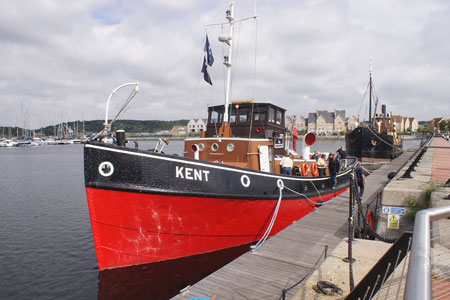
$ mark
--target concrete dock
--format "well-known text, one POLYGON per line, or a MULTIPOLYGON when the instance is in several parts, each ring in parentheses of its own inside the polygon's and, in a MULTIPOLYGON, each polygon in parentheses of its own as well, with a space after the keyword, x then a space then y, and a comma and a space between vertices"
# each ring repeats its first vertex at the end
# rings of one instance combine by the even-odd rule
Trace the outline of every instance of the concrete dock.
MULTIPOLYGON (((329 253, 336 253, 332 251, 348 236, 348 207, 349 193, 347 192, 336 198, 330 203, 311 213, 299 221, 293 224, 266 242, 263 247, 256 252, 248 252, 219 270, 184 291, 184 292, 171 299, 184 300, 196 297, 210 299, 215 296, 219 299, 278 299, 284 290, 298 282, 309 274, 327 246, 329 253)), ((416 152, 417 148, 406 151, 390 163, 383 166, 367 177, 365 193, 363 199, 363 203, 373 198, 389 181, 387 175, 391 172, 396 172, 406 164, 416 152)), ((292 289, 285 295, 287 300, 291 298, 298 292, 300 286, 292 289)))

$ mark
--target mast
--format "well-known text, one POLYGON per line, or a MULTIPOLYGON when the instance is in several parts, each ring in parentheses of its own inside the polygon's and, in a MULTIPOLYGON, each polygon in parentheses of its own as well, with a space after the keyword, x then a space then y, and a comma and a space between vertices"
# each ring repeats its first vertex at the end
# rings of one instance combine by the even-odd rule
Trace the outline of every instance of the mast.
POLYGON ((229 46, 228 52, 228 56, 224 56, 224 64, 227 68, 227 81, 225 102, 225 106, 224 115, 221 127, 219 130, 219 137, 231 137, 232 135, 231 128, 228 121, 229 115, 229 107, 231 95, 231 78, 232 56, 233 44, 234 22, 234 2, 232 1, 230 5, 230 9, 226 11, 226 18, 230 26, 230 34, 227 36, 220 36, 219 41, 224 43, 229 46))
POLYGON ((369 79, 369 125, 372 129, 372 60, 370 60, 370 64, 369 79))

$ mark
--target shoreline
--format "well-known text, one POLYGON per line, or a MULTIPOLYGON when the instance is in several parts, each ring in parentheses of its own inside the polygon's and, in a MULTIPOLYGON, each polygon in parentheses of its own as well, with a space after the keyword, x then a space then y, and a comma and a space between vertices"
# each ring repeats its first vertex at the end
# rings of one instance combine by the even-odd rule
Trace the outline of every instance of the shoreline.
MULTIPOLYGON (((130 141, 134 141, 157 140, 160 138, 166 138, 169 140, 183 140, 187 138, 199 138, 199 136, 177 136, 163 137, 149 136, 146 136, 142 137, 130 137, 126 138, 130 141)), ((345 135, 341 136, 342 135, 334 136, 325 136, 323 135, 319 136, 320 135, 316 136, 317 141, 318 140, 345 140, 345 135)), ((402 141, 403 140, 419 140, 423 138, 420 136, 410 135, 401 136, 402 141)), ((303 139, 303 135, 300 135, 297 140, 297 141, 301 141, 303 139)))

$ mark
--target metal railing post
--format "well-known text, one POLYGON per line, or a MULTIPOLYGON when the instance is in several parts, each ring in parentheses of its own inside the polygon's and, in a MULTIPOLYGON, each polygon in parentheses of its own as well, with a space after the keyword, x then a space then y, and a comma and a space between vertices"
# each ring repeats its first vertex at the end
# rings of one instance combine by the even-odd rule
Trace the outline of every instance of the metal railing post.
POLYGON ((413 237, 405 290, 405 300, 431 300, 432 298, 431 260, 431 222, 442 218, 450 216, 450 205, 448 205, 419 211, 416 215, 415 219, 413 237))

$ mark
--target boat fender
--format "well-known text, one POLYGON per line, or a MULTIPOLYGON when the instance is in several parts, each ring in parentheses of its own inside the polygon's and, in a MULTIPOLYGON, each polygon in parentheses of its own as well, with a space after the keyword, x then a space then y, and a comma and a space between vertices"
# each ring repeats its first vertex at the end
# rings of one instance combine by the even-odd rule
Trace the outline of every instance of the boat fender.
POLYGON ((367 222, 371 229, 374 229, 375 224, 375 220, 373 211, 370 208, 367 213, 366 220, 367 218, 367 222))
POLYGON ((338 295, 343 295, 343 291, 336 285, 330 282, 326 281, 318 281, 317 283, 317 287, 319 291, 326 295, 331 295, 329 296, 338 295))
POLYGON ((309 168, 307 163, 306 162, 301 166, 301 170, 302 176, 307 176, 307 175, 309 172, 309 168))
POLYGON ((314 176, 319 176, 318 168, 316 163, 314 162, 312 163, 311 164, 311 174, 314 176))
POLYGON ((387 178, 389 179, 393 179, 397 174, 397 172, 390 172, 389 174, 388 172, 387 178))

